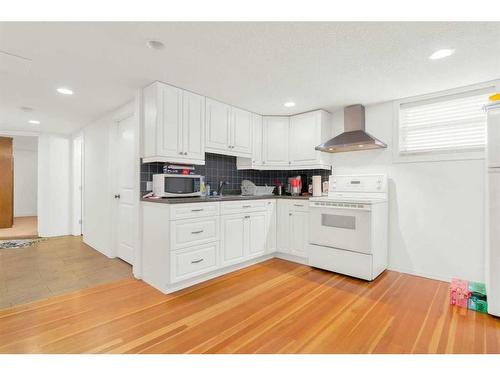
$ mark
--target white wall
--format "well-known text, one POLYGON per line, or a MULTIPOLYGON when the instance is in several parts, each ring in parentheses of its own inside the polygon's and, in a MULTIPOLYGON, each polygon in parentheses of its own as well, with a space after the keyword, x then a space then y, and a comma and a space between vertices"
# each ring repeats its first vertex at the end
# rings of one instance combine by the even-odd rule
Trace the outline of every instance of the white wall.
POLYGON ((13 143, 14 171, 14 217, 29 216, 37 216, 37 165, 38 161, 37 152, 37 145, 38 141, 37 137, 13 136, 13 143))
MULTIPOLYGON (((353 152, 332 155, 334 174, 382 172, 388 174, 390 199, 389 264, 391 269, 432 278, 448 280, 452 277, 459 277, 471 280, 484 281, 484 210, 485 200, 484 185, 485 171, 484 160, 443 161, 410 163, 393 163, 392 156, 393 103, 383 103, 366 108, 366 130, 370 133, 388 144, 388 149, 353 152)), ((343 129, 343 112, 333 114, 334 134, 339 134, 343 129)))
POLYGON ((71 204, 71 235, 78 236, 82 234, 82 197, 83 189, 82 185, 83 181, 82 176, 83 178, 83 136, 81 133, 77 133, 71 140, 72 146, 72 169, 71 192, 72 201, 71 204))
POLYGON ((38 229, 39 235, 43 237, 60 236, 70 234, 70 181, 71 177, 70 168, 70 160, 71 156, 70 147, 70 141, 67 137, 47 134, 39 135, 38 148, 38 229))

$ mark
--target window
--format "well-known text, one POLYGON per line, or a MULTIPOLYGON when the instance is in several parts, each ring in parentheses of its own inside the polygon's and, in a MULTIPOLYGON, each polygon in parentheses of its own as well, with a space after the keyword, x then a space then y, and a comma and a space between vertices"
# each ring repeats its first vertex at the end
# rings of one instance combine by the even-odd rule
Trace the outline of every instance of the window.
POLYGON ((486 114, 482 107, 488 103, 488 98, 492 91, 492 88, 470 91, 456 94, 409 102, 401 103, 399 109, 399 151, 400 155, 461 151, 472 151, 484 148, 486 141, 486 114))

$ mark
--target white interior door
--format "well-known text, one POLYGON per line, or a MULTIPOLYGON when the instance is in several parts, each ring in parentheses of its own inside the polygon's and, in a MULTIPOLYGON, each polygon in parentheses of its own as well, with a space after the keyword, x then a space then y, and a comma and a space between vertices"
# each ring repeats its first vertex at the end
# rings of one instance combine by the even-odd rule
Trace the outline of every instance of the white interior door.
POLYGON ((113 168, 116 168, 115 209, 114 221, 115 243, 115 253, 118 257, 133 265, 134 255, 134 216, 135 206, 134 194, 135 176, 134 172, 135 164, 135 159, 134 146, 135 140, 134 117, 130 116, 122 120, 117 123, 116 142, 116 151, 114 159, 113 168))

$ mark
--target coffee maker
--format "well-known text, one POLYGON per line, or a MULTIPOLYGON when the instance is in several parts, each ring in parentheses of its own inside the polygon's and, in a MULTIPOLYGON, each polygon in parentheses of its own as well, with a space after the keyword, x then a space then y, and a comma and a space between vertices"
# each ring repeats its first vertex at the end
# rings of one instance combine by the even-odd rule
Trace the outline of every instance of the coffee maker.
POLYGON ((298 175, 297 176, 293 176, 288 178, 287 188, 286 192, 291 195, 301 195, 303 187, 303 183, 302 176, 298 175))

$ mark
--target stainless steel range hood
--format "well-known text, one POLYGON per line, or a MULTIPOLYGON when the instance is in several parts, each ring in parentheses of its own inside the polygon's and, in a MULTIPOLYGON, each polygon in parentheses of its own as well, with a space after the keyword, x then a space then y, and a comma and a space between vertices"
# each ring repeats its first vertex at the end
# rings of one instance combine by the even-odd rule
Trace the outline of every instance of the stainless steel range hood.
POLYGON ((386 144, 372 136, 365 131, 365 109, 363 105, 355 104, 344 108, 344 132, 339 135, 316 147, 315 150, 332 153, 354 151, 358 151, 372 149, 387 148, 386 144))

